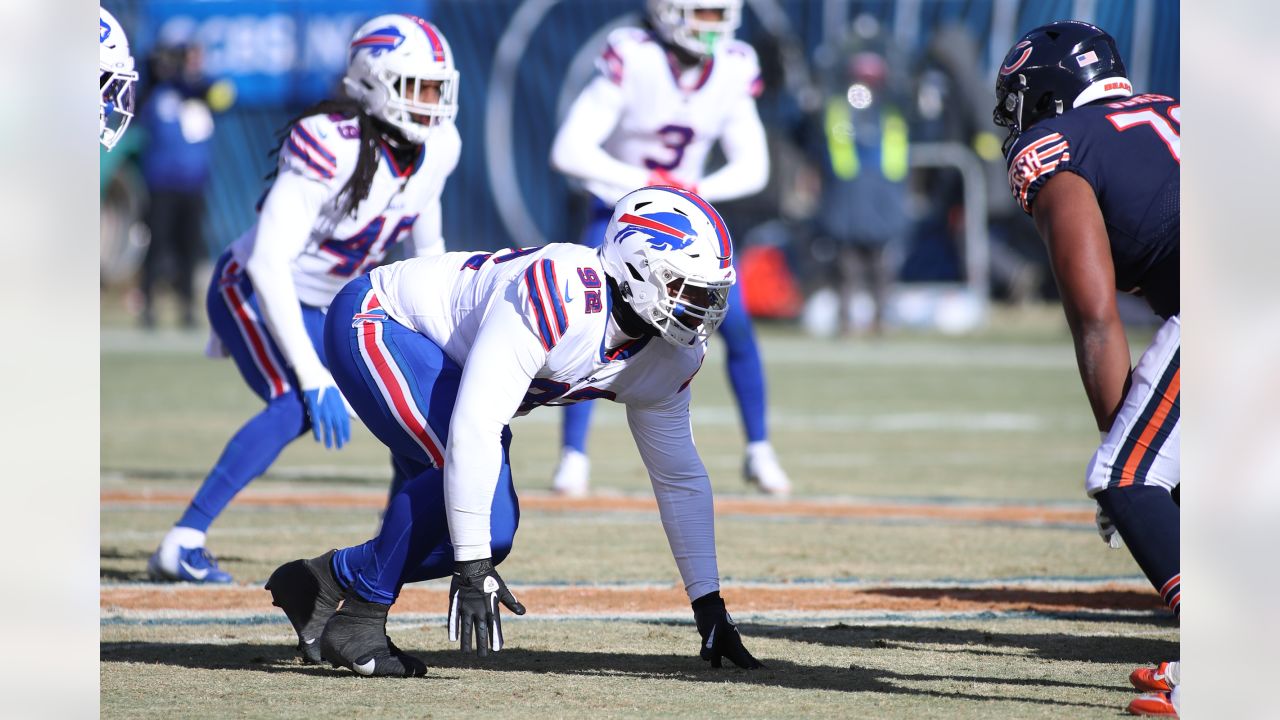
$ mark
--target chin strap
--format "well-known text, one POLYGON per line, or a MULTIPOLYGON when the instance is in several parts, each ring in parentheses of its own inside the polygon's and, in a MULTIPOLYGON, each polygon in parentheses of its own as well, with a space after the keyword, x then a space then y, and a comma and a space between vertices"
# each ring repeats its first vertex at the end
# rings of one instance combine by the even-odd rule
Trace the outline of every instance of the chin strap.
POLYGON ((641 317, 624 298, 615 280, 611 277, 607 277, 607 282, 610 295, 612 316, 622 332, 631 337, 644 337, 657 335, 657 329, 641 317))

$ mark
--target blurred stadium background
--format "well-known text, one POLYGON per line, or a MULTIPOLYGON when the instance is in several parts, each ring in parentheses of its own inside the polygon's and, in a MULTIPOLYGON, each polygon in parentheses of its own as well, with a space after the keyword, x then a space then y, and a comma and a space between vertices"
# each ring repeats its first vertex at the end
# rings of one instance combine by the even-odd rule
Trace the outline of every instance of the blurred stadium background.
MULTIPOLYGON (((740 36, 760 53, 766 89, 758 104, 768 131, 774 172, 763 194, 722 207, 739 246, 749 303, 755 315, 799 320, 803 299, 818 296, 805 319, 816 333, 831 331, 834 297, 818 293, 832 252, 815 230, 821 191, 811 129, 855 39, 855 20, 868 43, 889 60, 888 94, 898 100, 909 129, 908 231, 886 251, 898 284, 889 323, 967 331, 986 321, 986 300, 1021 302, 1052 297, 1053 289, 1033 227, 1009 199, 996 128, 990 122, 994 71, 1017 34, 1046 21, 1070 17, 1095 22, 1115 36, 1137 89, 1178 95, 1180 6, 1160 0, 913 0, 866 2, 847 0, 747 0, 740 36)), ((639 19, 639 0, 107 0, 103 2, 125 24, 141 65, 144 108, 156 59, 175 46, 195 46, 203 50, 203 74, 213 115, 211 176, 205 188, 204 254, 211 259, 250 225, 282 124, 300 108, 339 91, 346 41, 359 22, 380 12, 410 12, 432 19, 450 38, 462 79, 459 118, 464 154, 444 193, 445 235, 451 249, 491 249, 577 239, 586 214, 583 196, 546 162, 555 130, 569 103, 588 78, 608 28, 639 19)), ((138 164, 148 151, 147 137, 136 124, 124 147, 101 158, 103 285, 116 292, 133 288, 150 234, 144 219, 148 199, 138 164)), ((123 294, 129 314, 138 312, 137 294, 123 294)))
MULTIPOLYGON (((178 315, 164 297, 155 332, 141 331, 138 281, 147 243, 146 136, 136 125, 115 152, 101 156, 102 222, 100 670, 102 717, 314 717, 316 712, 402 717, 509 714, 514 704, 530 716, 923 717, 1114 717, 1132 696, 1124 677, 1134 666, 1175 656, 1180 633, 1126 552, 1107 551, 1097 537, 1079 478, 1097 439, 1038 239, 1009 196, 991 113, 994 71, 1018 33, 1064 17, 1094 21, 1116 37, 1137 89, 1179 94, 1179 6, 1162 0, 907 0, 896 2, 747 0, 740 36, 760 52, 767 87, 759 106, 769 134, 773 176, 762 195, 722 207, 750 271, 743 272, 760 330, 770 389, 773 440, 796 486, 788 503, 753 498, 740 481, 741 440, 728 384, 719 370, 699 375, 694 428, 717 495, 717 530, 726 597, 768 673, 710 672, 693 656, 693 631, 647 485, 618 407, 601 408, 592 438, 595 497, 568 503, 546 493, 557 454, 558 416, 536 413, 514 423, 513 467, 524 510, 519 538, 503 574, 531 608, 529 617, 508 620, 508 650, 482 664, 448 648, 438 583, 408 591, 390 632, 433 667, 427 683, 356 682, 345 673, 297 664, 287 623, 258 588, 278 562, 364 539, 374 529, 389 474, 386 452, 361 427, 341 454, 300 441, 236 501, 211 533, 211 546, 241 584, 228 589, 157 586, 145 582, 145 562, 236 426, 258 406, 229 365, 202 358, 203 333, 170 330, 178 315), (869 17, 909 128, 908 232, 889 247, 896 280, 889 336, 877 342, 831 343, 835 312, 822 278, 832 253, 814 226, 822 208, 813 133, 856 33, 869 17)), ((444 191, 445 236, 451 249, 490 249, 576 239, 586 212, 582 196, 546 163, 553 134, 609 27, 637 19, 642 0, 151 0, 104 1, 127 28, 142 69, 144 113, 154 66, 176 47, 199 47, 212 129, 201 260, 204 265, 251 223, 277 133, 292 113, 336 91, 350 34, 362 20, 382 12, 410 12, 429 18, 448 35, 461 75, 462 160, 444 191)), ((197 298, 209 276, 196 274, 197 298)))

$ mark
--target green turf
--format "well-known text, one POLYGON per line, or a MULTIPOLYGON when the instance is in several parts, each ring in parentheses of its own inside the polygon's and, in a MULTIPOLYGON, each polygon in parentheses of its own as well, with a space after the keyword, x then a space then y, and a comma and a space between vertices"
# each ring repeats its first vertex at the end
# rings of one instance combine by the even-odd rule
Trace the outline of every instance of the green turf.
MULTIPOLYGON (((793 478, 797 495, 843 495, 897 497, 946 496, 995 499, 1080 500, 1083 468, 1098 438, 1080 388, 1069 341, 1029 335, 1036 341, 966 340, 953 345, 937 339, 913 337, 861 345, 806 339, 791 333, 767 328, 762 333, 769 388, 772 439, 793 478)), ((215 460, 229 436, 260 407, 229 361, 201 357, 199 336, 170 334, 151 337, 109 330, 102 361, 102 463, 105 471, 139 471, 199 478, 215 460)), ((718 492, 741 492, 742 435, 725 376, 720 348, 716 346, 694 385, 694 434, 718 492)), ((356 428, 352 444, 341 451, 327 451, 306 436, 285 450, 272 472, 370 480, 390 475, 385 449, 362 428, 356 428)), ((621 405, 598 402, 590 442, 595 488, 641 491, 649 484, 627 430, 621 405)), ((550 407, 514 421, 513 471, 518 487, 547 487, 558 452, 559 410, 550 407)))
MULTIPOLYGON (((721 576, 738 581, 881 579, 984 579, 1033 576, 1084 577, 1137 575, 1138 571, 1128 553, 1108 550, 1091 528, 1071 529, 1010 527, 932 522, 833 521, 734 517, 720 520, 717 529, 721 576)), ((678 576, 656 513, 598 514, 527 512, 523 517, 515 549, 502 568, 506 580, 523 583, 588 582, 678 582, 678 576)), ((227 570, 243 582, 262 582, 279 563, 364 541, 377 529, 375 511, 233 506, 210 531, 210 546, 227 570)), ((103 514, 101 575, 108 581, 144 580, 146 559, 180 510, 176 506, 136 509, 107 507, 103 514)))
MULTIPOLYGON (((748 616, 743 628, 752 649, 770 664, 767 672, 709 671, 696 658, 696 633, 688 624, 549 620, 530 617, 508 620, 508 650, 483 663, 451 651, 440 627, 392 627, 400 646, 423 655, 434 668, 428 678, 413 681, 369 680, 293 660, 287 624, 185 623, 133 624, 107 612, 102 627, 102 717, 359 717, 873 717, 878 718, 1117 717, 1133 694, 1124 679, 1133 666, 1177 656, 1178 629, 1150 616, 915 621, 902 625, 814 620, 771 626, 748 616)), ((871 344, 813 340, 783 329, 761 328, 770 391, 773 440, 802 500, 826 497, 1036 503, 1086 510, 1081 475, 1097 439, 1057 307, 1009 315, 978 336, 953 339, 904 334, 871 344)), ((721 575, 731 581, 898 580, 1138 576, 1128 553, 1107 550, 1088 525, 1037 527, 1006 524, 729 516, 717 522, 721 575)), ((101 398, 103 486, 112 489, 192 493, 232 432, 261 405, 242 385, 231 362, 204 359, 198 335, 104 330, 101 398)), ((528 510, 503 574, 514 583, 677 581, 673 562, 655 512, 582 513, 528 510)), ((233 505, 209 534, 212 547, 241 582, 261 582, 278 562, 366 539, 378 523, 376 510, 233 505)), ((360 427, 350 448, 327 452, 306 437, 287 449, 260 487, 264 489, 381 492, 390 474, 386 451, 360 427)), ((743 442, 718 346, 695 384, 694 433, 718 495, 746 493, 740 477, 743 442)), ((101 516, 103 583, 137 581, 163 531, 182 513, 180 505, 105 505, 101 516)), ((644 494, 649 486, 618 406, 599 406, 591 440, 595 489, 644 494)), ((544 409, 514 423, 513 469, 518 490, 546 488, 557 455, 558 411, 544 409)))
POLYGON ((1102 621, 999 620, 900 625, 742 624, 751 648, 768 666, 763 671, 712 670, 695 657, 698 636, 690 624, 590 621, 556 622, 519 619, 504 625, 511 647, 484 661, 452 650, 443 627, 391 628, 398 645, 426 659, 431 671, 422 679, 361 679, 344 670, 302 665, 293 655, 288 625, 147 627, 108 625, 102 629, 102 717, 144 718, 200 717, 301 718, 356 716, 385 718, 458 717, 776 717, 1115 718, 1134 693, 1124 680, 1131 668, 1177 652, 1175 629, 1102 621))

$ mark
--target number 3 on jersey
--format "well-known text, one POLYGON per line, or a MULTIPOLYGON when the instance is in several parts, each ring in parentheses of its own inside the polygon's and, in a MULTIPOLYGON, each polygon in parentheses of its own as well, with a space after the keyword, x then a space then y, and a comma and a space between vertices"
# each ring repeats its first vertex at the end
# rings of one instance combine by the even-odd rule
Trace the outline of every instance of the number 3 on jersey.
POLYGON ((647 157, 644 161, 646 168, 653 170, 661 169, 670 171, 679 166, 682 161, 686 148, 692 141, 694 137, 694 131, 690 127, 672 124, 662 127, 657 133, 664 146, 672 151, 672 157, 666 162, 647 157))
POLYGON ((1132 128, 1145 125, 1153 129, 1165 144, 1173 158, 1180 164, 1180 105, 1174 105, 1168 109, 1169 120, 1152 108, 1108 114, 1107 117, 1116 129, 1122 132, 1132 128))

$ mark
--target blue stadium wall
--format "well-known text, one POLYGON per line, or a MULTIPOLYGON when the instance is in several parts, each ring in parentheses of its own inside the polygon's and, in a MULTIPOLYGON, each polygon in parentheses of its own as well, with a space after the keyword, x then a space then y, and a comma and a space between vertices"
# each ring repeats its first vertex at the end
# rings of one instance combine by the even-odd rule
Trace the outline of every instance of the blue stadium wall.
MULTIPOLYGON (((433 20, 449 38, 461 74, 459 128, 464 143, 461 161, 444 192, 445 235, 451 249, 490 249, 572 239, 579 226, 573 192, 566 181, 547 166, 549 147, 564 106, 587 77, 591 54, 582 48, 607 26, 635 16, 641 0, 105 0, 127 28, 139 58, 161 38, 192 39, 204 45, 212 72, 234 79, 240 95, 234 108, 217 116, 215 177, 209 190, 208 233, 211 253, 218 251, 253 222, 253 208, 273 163, 268 157, 282 124, 293 113, 337 88, 346 36, 363 19, 384 12, 411 12, 433 20)), ((1135 28, 1141 9, 1152 9, 1146 90, 1178 95, 1180 8, 1169 0, 1099 0, 1092 4, 1093 21, 1113 33, 1132 70, 1135 28)), ((845 2, 847 17, 869 12, 891 27, 898 12, 917 12, 916 50, 922 50, 933 29, 957 23, 968 27, 983 46, 984 60, 1006 49, 989 47, 991 27, 1001 0, 922 0, 915 2, 845 2)), ((824 36, 824 2, 798 0, 777 1, 803 48, 817 48, 824 36)), ((1016 35, 1042 23, 1071 16, 1078 3, 1071 0, 1026 0, 1017 3, 1016 35)), ((749 0, 739 37, 757 44, 765 31, 749 0)), ((779 108, 761 107, 767 123, 779 108)))

